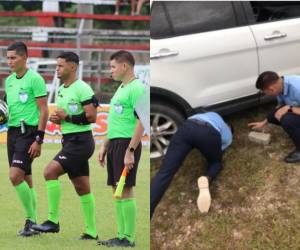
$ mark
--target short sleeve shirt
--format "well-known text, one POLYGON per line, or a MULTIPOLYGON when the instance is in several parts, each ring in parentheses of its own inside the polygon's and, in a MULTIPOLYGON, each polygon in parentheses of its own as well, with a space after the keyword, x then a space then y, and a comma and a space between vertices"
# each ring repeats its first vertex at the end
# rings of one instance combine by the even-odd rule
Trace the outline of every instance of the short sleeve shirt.
POLYGON ((294 75, 283 76, 283 93, 277 97, 278 104, 282 104, 300 107, 300 76, 294 75))
POLYGON ((107 134, 108 139, 119 138, 130 138, 133 136, 137 122, 137 118, 134 113, 136 104, 139 99, 143 94, 145 90, 143 83, 138 79, 136 79, 125 85, 121 84, 111 100, 110 105, 108 120, 108 136, 107 134))
POLYGON ((208 113, 203 113, 192 115, 194 116, 189 117, 189 119, 196 119, 207 122, 210 124, 220 133, 221 137, 221 146, 222 150, 224 150, 228 147, 229 147, 232 142, 232 134, 231 130, 227 124, 224 121, 220 115, 214 112, 206 112, 208 113))
POLYGON ((38 106, 36 102, 36 98, 41 97, 47 96, 46 86, 43 78, 36 72, 30 69, 28 69, 24 76, 18 80, 16 73, 12 73, 5 81, 5 89, 9 111, 8 127, 20 127, 20 121, 24 120, 25 124, 32 126, 37 126, 38 124, 40 112, 38 106))
MULTIPOLYGON (((60 86, 58 92, 56 101, 57 107, 63 109, 69 115, 76 115, 81 114, 84 110, 82 103, 93 98, 94 93, 90 86, 81 80, 77 80, 66 88, 63 84, 60 86)), ((65 121, 62 121, 61 126, 62 134, 67 134, 72 133, 89 131, 92 129, 91 124, 85 125, 80 125, 65 121)))

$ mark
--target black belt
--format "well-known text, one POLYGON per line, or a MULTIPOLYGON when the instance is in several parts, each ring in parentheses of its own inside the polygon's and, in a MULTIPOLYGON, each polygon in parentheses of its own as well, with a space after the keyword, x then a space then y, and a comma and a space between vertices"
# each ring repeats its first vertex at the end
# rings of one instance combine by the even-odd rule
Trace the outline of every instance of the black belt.
POLYGON ((187 119, 190 121, 199 125, 204 126, 213 127, 211 124, 205 121, 197 119, 187 119))

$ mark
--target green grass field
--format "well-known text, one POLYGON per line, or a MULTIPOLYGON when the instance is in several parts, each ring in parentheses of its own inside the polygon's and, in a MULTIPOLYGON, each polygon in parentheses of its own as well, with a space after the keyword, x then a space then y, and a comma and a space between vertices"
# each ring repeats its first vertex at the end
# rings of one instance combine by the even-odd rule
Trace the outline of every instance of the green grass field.
MULTIPOLYGON (((235 130, 233 143, 224 156, 224 168, 210 188, 212 196, 212 205, 208 214, 200 214, 196 205, 196 200, 199 192, 196 179, 205 172, 206 162, 196 150, 190 154, 176 175, 156 211, 151 223, 151 249, 156 250, 228 250, 277 250, 300 249, 300 164, 287 164, 283 162, 284 157, 295 147, 282 128, 271 125, 268 129, 272 136, 271 143, 265 146, 250 142, 248 136, 250 129, 246 126, 249 122, 262 120, 273 105, 268 105, 248 110, 226 117, 226 120, 232 123, 235 130)), ((161 161, 152 161, 151 166, 151 176, 153 177, 160 165, 161 161)))
MULTIPOLYGON (((24 212, 20 202, 17 198, 16 192, 10 183, 8 176, 8 169, 6 145, 0 145, 0 180, 1 186, 0 199, 1 203, 0 214, 0 249, 20 249, 24 250, 35 249, 54 249, 58 250, 69 249, 108 249, 107 247, 101 246, 97 246, 95 241, 81 241, 77 239, 84 231, 84 225, 80 202, 80 200, 66 174, 60 178, 62 186, 62 197, 60 207, 60 221, 61 231, 57 234, 44 234, 34 237, 24 238, 17 236, 17 232, 23 227, 25 221, 24 216, 24 212)), ((111 188, 106 185, 106 168, 100 168, 97 162, 97 154, 98 146, 90 161, 90 178, 92 191, 95 195, 96 207, 96 217, 98 232, 100 239, 107 239, 116 236, 115 212, 111 188)), ((137 224, 136 245, 135 249, 145 250, 150 248, 149 201, 149 149, 144 147, 140 163, 135 191, 135 195, 137 199, 137 224)), ((38 198, 38 222, 40 223, 47 219, 47 197, 45 184, 42 171, 60 149, 60 145, 50 145, 44 144, 41 157, 34 161, 33 168, 33 176, 38 198)), ((121 249, 119 248, 108 248, 111 249, 121 249)))

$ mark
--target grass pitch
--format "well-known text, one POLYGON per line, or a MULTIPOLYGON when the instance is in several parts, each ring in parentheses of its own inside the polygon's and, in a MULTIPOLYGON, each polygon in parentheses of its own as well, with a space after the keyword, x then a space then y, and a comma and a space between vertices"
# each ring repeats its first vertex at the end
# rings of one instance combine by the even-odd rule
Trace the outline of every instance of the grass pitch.
MULTIPOLYGON (((17 232, 22 229, 25 221, 23 208, 18 198, 15 190, 8 179, 8 167, 6 145, 0 145, 0 180, 1 186, 0 199, 1 203, 0 210, 0 249, 28 250, 49 249, 53 250, 76 249, 80 250, 95 249, 121 249, 119 248, 109 248, 102 246, 97 246, 95 241, 82 241, 78 240, 79 236, 84 232, 84 224, 80 201, 67 175, 60 177, 60 181, 62 186, 62 195, 60 207, 60 225, 61 229, 58 234, 43 234, 39 236, 25 238, 17 236, 17 232)), ((106 180, 107 174, 105 168, 100 167, 97 161, 98 146, 90 160, 90 179, 92 192, 94 193, 96 205, 96 217, 99 239, 108 239, 116 236, 116 232, 115 211, 111 188, 106 185, 106 180)), ((145 250, 150 248, 149 221, 149 149, 144 147, 137 177, 137 185, 135 189, 135 194, 137 201, 137 222, 136 245, 135 249, 145 250)), ((33 180, 37 192, 38 204, 38 224, 47 219, 47 196, 45 182, 43 176, 43 170, 60 149, 60 145, 50 145, 44 144, 42 150, 42 155, 33 162, 33 180)))
MULTIPOLYGON (((233 143, 224 155, 224 167, 217 179, 211 184, 212 205, 208 214, 200 214, 196 205, 196 200, 198 195, 197 178, 205 172, 206 162, 196 150, 191 153, 182 166, 156 210, 151 223, 151 249, 156 250, 178 249, 183 250, 223 250, 227 249, 234 250, 276 250, 299 249, 300 243, 300 164, 285 164, 283 158, 295 148, 291 140, 281 128, 276 126, 269 127, 269 131, 272 135, 271 144, 265 146, 250 142, 248 138, 249 129, 247 123, 264 119, 267 113, 271 109, 272 105, 258 107, 226 117, 226 120, 233 124, 235 130, 233 143)), ((161 161, 152 161, 151 174, 153 177, 160 165, 161 161)))

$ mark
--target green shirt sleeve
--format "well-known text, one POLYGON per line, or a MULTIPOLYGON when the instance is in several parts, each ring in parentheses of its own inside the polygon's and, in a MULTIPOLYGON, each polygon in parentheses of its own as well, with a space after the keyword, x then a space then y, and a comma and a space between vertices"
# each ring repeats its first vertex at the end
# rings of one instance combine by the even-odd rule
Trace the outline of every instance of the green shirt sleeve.
POLYGON ((93 90, 92 89, 88 84, 84 83, 84 88, 78 89, 78 90, 80 94, 80 102, 83 102, 91 99, 94 94, 93 90))
POLYGON ((44 79, 39 75, 35 75, 37 76, 33 78, 32 83, 32 87, 34 95, 34 97, 48 96, 47 95, 46 85, 44 79))
POLYGON ((145 88, 143 84, 139 82, 138 82, 133 86, 130 96, 130 100, 132 107, 134 107, 135 109, 136 104, 139 99, 140 98, 142 97, 145 90, 145 88))

